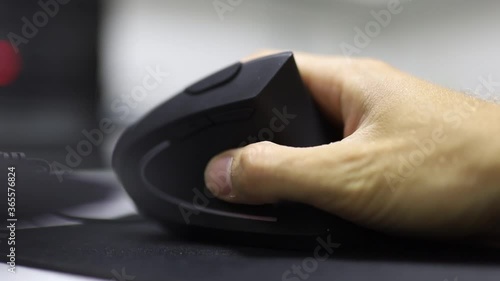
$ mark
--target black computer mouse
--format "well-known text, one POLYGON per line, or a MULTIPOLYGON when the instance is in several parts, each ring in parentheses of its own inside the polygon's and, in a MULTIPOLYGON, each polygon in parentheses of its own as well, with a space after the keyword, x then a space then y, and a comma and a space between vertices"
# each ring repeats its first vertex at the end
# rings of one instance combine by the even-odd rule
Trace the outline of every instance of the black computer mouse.
POLYGON ((256 206, 230 204, 217 199, 204 187, 204 169, 211 158, 221 152, 254 142, 267 140, 278 144, 296 147, 306 147, 326 144, 340 139, 342 130, 331 126, 322 115, 303 84, 292 52, 284 52, 243 63, 238 62, 188 87, 182 92, 159 106, 123 133, 115 148, 112 165, 124 186, 142 213, 163 222, 223 230, 283 235, 319 235, 342 223, 340 219, 312 207, 290 202, 256 206))

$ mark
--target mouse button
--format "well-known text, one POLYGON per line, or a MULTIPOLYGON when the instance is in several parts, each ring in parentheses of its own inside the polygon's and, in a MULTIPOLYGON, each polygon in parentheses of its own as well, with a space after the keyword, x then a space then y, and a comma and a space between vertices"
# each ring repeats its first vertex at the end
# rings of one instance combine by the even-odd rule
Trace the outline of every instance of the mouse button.
POLYGON ((201 117, 189 118, 190 119, 180 121, 178 124, 174 125, 171 129, 171 135, 175 137, 181 138, 186 137, 196 132, 209 127, 213 125, 213 124, 208 118, 204 116, 199 116, 201 117))
POLYGON ((228 82, 236 76, 240 70, 242 66, 241 62, 238 62, 207 77, 186 88, 185 92, 192 95, 201 94, 211 89, 221 85, 228 82))
POLYGON ((211 119, 215 124, 229 122, 236 121, 243 121, 248 119, 251 117, 255 110, 252 108, 244 108, 240 109, 234 109, 223 112, 218 112, 210 114, 209 115, 210 121, 211 119))

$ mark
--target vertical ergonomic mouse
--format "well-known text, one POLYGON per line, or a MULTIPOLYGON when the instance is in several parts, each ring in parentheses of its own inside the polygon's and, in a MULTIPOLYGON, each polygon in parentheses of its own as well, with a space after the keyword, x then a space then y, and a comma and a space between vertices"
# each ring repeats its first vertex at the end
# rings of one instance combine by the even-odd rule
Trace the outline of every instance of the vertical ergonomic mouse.
POLYGON ((204 170, 209 160, 218 153, 254 142, 267 140, 278 144, 296 147, 310 147, 329 143, 340 139, 342 130, 330 126, 319 111, 303 84, 292 53, 285 52, 242 63, 238 62, 207 77, 188 87, 182 92, 159 106, 125 131, 117 143, 113 158, 113 167, 128 192, 142 213, 163 222, 223 230, 284 235, 318 235, 324 233, 342 220, 311 207, 292 202, 255 206, 230 204, 214 198, 204 185, 204 170))

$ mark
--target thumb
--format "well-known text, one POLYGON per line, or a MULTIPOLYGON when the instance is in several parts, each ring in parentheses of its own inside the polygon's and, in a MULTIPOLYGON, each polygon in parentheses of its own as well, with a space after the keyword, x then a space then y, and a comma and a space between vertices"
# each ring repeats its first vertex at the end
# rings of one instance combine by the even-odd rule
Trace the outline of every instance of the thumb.
POLYGON ((251 144, 242 148, 227 151, 213 158, 209 163, 205 171, 205 182, 208 189, 218 198, 232 203, 259 204, 274 203, 282 200, 305 203, 321 208, 328 205, 330 209, 335 206, 342 207, 349 181, 352 176, 350 169, 356 169, 355 165, 344 165, 347 159, 353 158, 351 162, 356 162, 356 158, 348 155, 349 151, 358 151, 351 144, 347 147, 348 139, 342 141, 320 146, 304 148, 295 148, 279 145, 269 142, 262 142, 251 144))

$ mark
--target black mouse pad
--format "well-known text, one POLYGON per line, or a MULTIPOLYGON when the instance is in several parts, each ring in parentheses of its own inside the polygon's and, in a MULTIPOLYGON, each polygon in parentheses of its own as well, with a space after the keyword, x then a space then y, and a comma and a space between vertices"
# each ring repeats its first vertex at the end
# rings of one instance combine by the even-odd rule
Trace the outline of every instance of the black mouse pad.
MULTIPOLYGON (((487 281, 500 280, 500 259, 499 250, 491 249, 424 244, 408 241, 381 241, 355 245, 347 244, 337 245, 330 241, 319 242, 316 246, 298 251, 278 249, 257 246, 259 241, 238 241, 238 237, 215 237, 207 238, 201 233, 192 233, 188 236, 182 235, 137 217, 131 217, 119 220, 88 222, 82 225, 53 227, 18 230, 17 235, 17 264, 98 277, 108 280, 143 280, 294 280, 395 280, 456 281, 476 280, 487 281)), ((2 260, 6 260, 6 248, 0 244, 2 260)))

